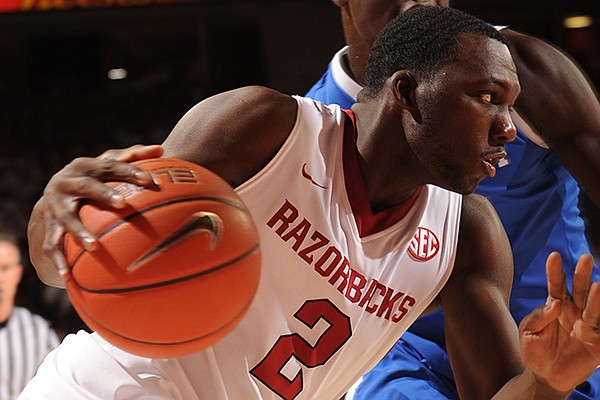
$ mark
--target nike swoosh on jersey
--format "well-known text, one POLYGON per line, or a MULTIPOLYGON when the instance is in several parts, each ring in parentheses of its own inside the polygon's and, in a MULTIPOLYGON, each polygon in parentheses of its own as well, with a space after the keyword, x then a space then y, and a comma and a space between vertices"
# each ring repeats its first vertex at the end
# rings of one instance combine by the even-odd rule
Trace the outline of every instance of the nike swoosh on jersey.
POLYGON ((310 181, 314 185, 323 189, 327 189, 329 187, 320 184, 315 181, 312 177, 306 170, 306 163, 304 163, 302 167, 302 176, 310 181))

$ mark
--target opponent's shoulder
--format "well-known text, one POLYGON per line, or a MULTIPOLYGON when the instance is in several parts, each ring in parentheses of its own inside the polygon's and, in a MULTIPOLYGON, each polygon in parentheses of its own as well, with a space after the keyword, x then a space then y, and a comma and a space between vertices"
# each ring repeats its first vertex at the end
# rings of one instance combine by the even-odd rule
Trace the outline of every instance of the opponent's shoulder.
POLYGON ((526 34, 510 29, 505 29, 502 31, 509 43, 509 47, 521 79, 524 74, 527 77, 535 77, 537 81, 547 83, 547 80, 565 81, 565 73, 580 71, 579 67, 573 59, 562 49, 556 45, 541 38, 526 34))
POLYGON ((554 45, 538 38, 510 30, 506 30, 505 34, 510 44, 510 50, 517 68, 522 90, 514 107, 525 120, 544 140, 553 149, 581 134, 596 135, 599 118, 583 117, 597 115, 594 110, 598 110, 598 101, 596 91, 585 71, 561 49, 554 45))

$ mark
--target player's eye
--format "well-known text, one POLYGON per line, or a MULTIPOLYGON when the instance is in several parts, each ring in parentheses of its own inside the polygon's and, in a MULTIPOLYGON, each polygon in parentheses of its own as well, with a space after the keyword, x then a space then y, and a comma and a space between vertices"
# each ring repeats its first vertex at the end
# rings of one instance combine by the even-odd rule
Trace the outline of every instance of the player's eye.
POLYGON ((493 98, 493 95, 490 93, 480 93, 480 96, 482 100, 488 103, 491 103, 493 98))

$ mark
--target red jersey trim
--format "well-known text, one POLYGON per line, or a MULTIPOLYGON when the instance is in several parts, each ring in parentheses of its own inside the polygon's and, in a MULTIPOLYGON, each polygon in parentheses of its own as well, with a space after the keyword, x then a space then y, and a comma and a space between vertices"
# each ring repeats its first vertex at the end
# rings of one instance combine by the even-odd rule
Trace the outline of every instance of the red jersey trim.
POLYGON ((344 173, 346 184, 346 190, 358 229, 360 237, 368 236, 386 229, 401 220, 408 212, 414 203, 420 191, 419 187, 408 199, 401 203, 373 214, 369 201, 365 185, 360 170, 358 160, 358 153, 356 147, 356 130, 354 113, 350 110, 344 110, 346 117, 344 132, 343 157, 344 173))

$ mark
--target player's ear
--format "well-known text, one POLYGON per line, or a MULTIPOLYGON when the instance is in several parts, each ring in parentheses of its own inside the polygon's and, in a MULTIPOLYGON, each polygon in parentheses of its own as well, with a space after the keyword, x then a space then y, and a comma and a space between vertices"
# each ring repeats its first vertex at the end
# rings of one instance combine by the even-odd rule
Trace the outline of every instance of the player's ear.
POLYGON ((409 71, 401 70, 394 73, 391 78, 393 84, 394 96, 400 107, 411 113, 417 122, 420 122, 420 113, 418 108, 418 104, 416 100, 416 94, 417 82, 413 75, 411 75, 409 71))

